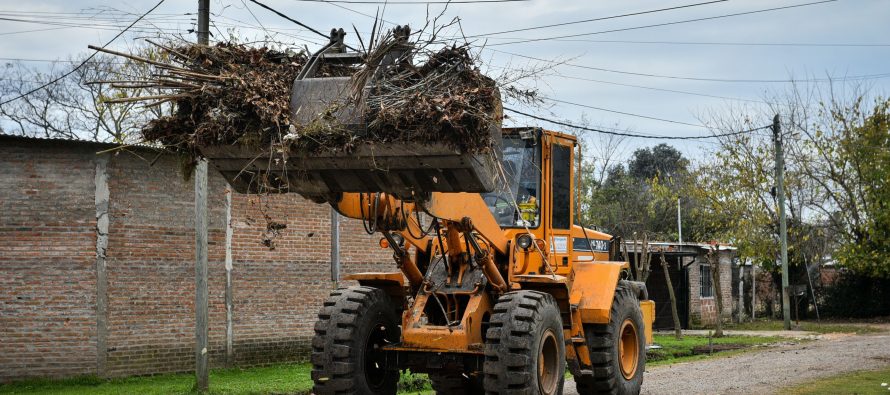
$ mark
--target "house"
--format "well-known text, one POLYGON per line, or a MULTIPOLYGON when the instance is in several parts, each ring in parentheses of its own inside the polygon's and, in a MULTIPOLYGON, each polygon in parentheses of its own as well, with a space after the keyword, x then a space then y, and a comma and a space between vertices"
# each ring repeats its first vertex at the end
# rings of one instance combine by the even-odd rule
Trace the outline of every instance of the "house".
MULTIPOLYGON (((739 296, 733 294, 733 273, 738 270, 735 264, 736 248, 729 245, 691 242, 678 243, 674 242, 648 242, 650 254, 650 273, 646 282, 650 299, 656 302, 656 318, 653 325, 655 329, 673 329, 674 325, 671 311, 669 293, 661 262, 662 252, 666 260, 677 304, 677 309, 682 328, 687 328, 714 323, 717 308, 715 297, 716 290, 711 277, 712 266, 708 260, 708 254, 712 249, 719 263, 720 291, 724 301, 724 308, 721 314, 725 320, 732 317, 735 305, 734 301, 739 296)), ((631 265, 635 265, 641 255, 642 243, 627 241, 626 245, 631 265)))

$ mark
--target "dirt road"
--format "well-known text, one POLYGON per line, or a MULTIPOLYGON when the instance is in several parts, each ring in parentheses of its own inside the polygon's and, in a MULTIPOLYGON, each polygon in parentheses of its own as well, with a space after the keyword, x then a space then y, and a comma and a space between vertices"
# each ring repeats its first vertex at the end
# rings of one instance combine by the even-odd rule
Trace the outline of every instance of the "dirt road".
MULTIPOLYGON (((841 373, 866 369, 874 369, 890 365, 890 330, 880 333, 864 335, 825 335, 819 340, 791 346, 779 346, 761 351, 751 352, 729 357, 719 357, 693 362, 647 368, 642 394, 652 395, 681 394, 761 394, 776 393, 783 387, 841 373)), ((566 395, 577 395, 574 382, 566 382, 565 391, 566 395)))

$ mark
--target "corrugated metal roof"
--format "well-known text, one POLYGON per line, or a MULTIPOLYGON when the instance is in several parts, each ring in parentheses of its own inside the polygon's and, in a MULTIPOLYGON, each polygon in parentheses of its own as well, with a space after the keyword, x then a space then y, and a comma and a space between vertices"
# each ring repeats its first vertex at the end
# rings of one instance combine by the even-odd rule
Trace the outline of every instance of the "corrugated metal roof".
MULTIPOLYGON (((718 251, 722 251, 726 250, 733 251, 738 249, 729 243, 719 243, 689 242, 685 242, 681 243, 677 242, 651 241, 647 243, 649 246, 674 247, 690 247, 708 249, 715 245, 716 245, 718 251)), ((628 243, 638 246, 642 245, 641 241, 624 240, 628 243)))
MULTIPOLYGON (((112 148, 121 146, 123 144, 106 142, 99 142, 74 138, 60 137, 25 136, 16 134, 7 133, 3 131, 0 131, 0 141, 5 140, 36 141, 34 142, 50 142, 67 143, 79 145, 89 145, 107 148, 112 148)), ((142 144, 128 144, 127 147, 141 148, 158 149, 158 147, 154 147, 150 145, 142 144)))
POLYGON ((98 142, 87 140, 73 138, 63 137, 54 137, 32 136, 28 136, 16 134, 8 133, 0 130, 0 138, 7 139, 31 140, 38 141, 49 141, 68 142, 72 142, 88 144, 94 144, 113 145, 112 143, 98 142))

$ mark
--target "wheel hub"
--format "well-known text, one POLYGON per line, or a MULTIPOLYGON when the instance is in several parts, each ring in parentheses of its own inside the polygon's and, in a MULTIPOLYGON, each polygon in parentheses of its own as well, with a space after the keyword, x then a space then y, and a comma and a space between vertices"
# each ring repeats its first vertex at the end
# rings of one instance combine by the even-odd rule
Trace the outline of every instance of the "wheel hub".
POLYGON ((639 360, 639 342, 638 329, 631 319, 626 319, 622 324, 620 330, 620 335, 618 344, 619 350, 619 362, 621 373, 625 379, 630 380, 636 375, 637 368, 639 360))
POLYGON ((381 323, 376 323, 370 333, 369 333, 365 351, 365 373, 367 382, 373 387, 380 387, 385 381, 383 354, 380 349, 387 344, 387 333, 386 326, 381 323))
POLYGON ((542 339, 538 357, 538 375, 539 393, 549 395, 556 394, 560 380, 558 376, 559 368, 558 364, 562 362, 559 359, 559 350, 555 334, 548 328, 544 334, 542 339))

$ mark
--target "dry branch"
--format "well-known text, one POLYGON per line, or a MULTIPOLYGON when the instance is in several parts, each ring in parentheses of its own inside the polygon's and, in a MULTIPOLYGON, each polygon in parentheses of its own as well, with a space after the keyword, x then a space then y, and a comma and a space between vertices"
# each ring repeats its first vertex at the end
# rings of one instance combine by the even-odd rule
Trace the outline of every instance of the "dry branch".
POLYGON ((175 102, 174 114, 149 121, 142 129, 143 139, 196 157, 204 146, 242 144, 262 151, 271 147, 278 152, 303 151, 351 151, 357 144, 407 141, 424 144, 443 142, 465 151, 481 152, 491 148, 491 128, 501 126, 502 112, 499 91, 496 82, 481 73, 467 46, 447 46, 435 51, 429 49, 431 43, 409 45, 403 38, 408 35, 403 31, 401 38, 391 32, 373 37, 363 64, 353 66, 322 63, 315 77, 352 76, 352 94, 339 103, 332 103, 313 120, 299 124, 292 119, 290 104, 292 83, 309 59, 304 52, 286 52, 227 43, 211 46, 150 43, 169 56, 159 57, 177 64, 95 47, 90 48, 153 66, 155 71, 145 80, 94 81, 113 84, 118 88, 149 89, 140 93, 169 93, 134 97, 108 99, 105 103, 151 101, 145 107, 175 102), (341 125, 335 114, 341 106, 354 106, 363 117, 365 129, 357 132, 341 125), (416 57, 426 61, 415 66, 411 60, 416 57), (402 54, 392 60, 394 52, 402 54))

